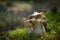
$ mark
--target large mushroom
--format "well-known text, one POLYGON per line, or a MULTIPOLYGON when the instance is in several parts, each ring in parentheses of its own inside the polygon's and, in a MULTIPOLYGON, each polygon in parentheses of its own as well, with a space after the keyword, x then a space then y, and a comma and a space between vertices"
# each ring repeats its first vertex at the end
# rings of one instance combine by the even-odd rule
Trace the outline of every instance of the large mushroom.
MULTIPOLYGON (((28 25, 28 30, 30 30, 30 34, 33 31, 34 34, 39 34, 41 35, 46 32, 44 26, 46 26, 46 21, 45 20, 46 17, 42 13, 44 12, 38 13, 38 12, 34 12, 33 14, 25 18, 27 18, 27 20, 25 20, 26 23, 24 23, 28 25), (29 25, 27 23, 31 23, 32 25, 30 26, 30 24, 29 25), (32 29, 33 29, 33 30, 32 29), (32 30, 32 31, 31 30, 32 30)), ((28 31, 29 32, 29 31, 28 31)))

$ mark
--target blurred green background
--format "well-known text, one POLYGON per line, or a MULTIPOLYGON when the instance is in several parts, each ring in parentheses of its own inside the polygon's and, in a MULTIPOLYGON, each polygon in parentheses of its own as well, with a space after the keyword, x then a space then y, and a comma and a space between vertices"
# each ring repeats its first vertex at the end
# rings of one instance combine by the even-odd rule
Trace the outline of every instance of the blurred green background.
POLYGON ((60 40, 60 6, 59 3, 60 5, 60 0, 11 0, 13 1, 9 0, 2 1, 4 0, 0 1, 0 40, 60 40), (35 35, 31 34, 27 34, 27 29, 22 27, 25 26, 23 24, 23 20, 22 22, 23 17, 29 15, 33 13, 34 11, 41 12, 41 11, 45 13, 44 14, 46 17, 47 25, 46 30, 48 34, 44 36, 46 37, 42 38, 44 37, 36 37, 35 35))

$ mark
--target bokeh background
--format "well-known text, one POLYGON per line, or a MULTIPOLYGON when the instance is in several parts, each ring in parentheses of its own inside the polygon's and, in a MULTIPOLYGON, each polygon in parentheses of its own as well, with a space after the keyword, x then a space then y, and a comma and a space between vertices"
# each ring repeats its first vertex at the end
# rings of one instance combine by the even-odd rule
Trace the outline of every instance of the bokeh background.
POLYGON ((0 0, 0 40, 60 40, 60 0, 0 0), (32 14, 34 14, 32 13, 36 11, 39 12, 43 11, 41 12, 44 12, 45 17, 46 15, 46 19, 47 25, 46 30, 48 34, 43 37, 45 38, 41 37, 36 37, 36 36, 31 34, 27 34, 26 30, 27 32, 27 29, 23 27, 24 25, 23 26, 23 21, 22 21, 24 17, 29 15, 32 14))

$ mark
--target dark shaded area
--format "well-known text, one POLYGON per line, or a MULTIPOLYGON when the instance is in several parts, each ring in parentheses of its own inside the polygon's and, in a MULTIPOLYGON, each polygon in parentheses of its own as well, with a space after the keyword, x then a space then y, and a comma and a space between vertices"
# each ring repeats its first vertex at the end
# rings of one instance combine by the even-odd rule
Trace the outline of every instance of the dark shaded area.
POLYGON ((20 25, 20 23, 19 22, 15 22, 10 24, 8 22, 6 26, 7 27, 4 27, 0 28, 0 33, 5 32, 9 30, 13 30, 17 28, 21 28, 20 25))
POLYGON ((0 4, 0 12, 5 12, 6 10, 6 6, 5 6, 2 4, 0 4))
POLYGON ((7 7, 11 7, 15 5, 11 2, 11 4, 9 1, 6 5, 7 7))

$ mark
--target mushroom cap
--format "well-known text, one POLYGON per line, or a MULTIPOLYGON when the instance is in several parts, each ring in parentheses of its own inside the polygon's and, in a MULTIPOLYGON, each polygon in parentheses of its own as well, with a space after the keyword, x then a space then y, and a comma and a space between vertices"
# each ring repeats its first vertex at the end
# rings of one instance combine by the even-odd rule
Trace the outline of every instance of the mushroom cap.
POLYGON ((41 17, 41 15, 44 19, 45 17, 43 14, 43 12, 38 13, 40 12, 35 12, 27 17, 30 19, 38 17, 36 16, 41 17))
POLYGON ((35 16, 39 14, 38 12, 35 12, 31 15, 34 16, 35 16))
POLYGON ((41 13, 35 12, 33 14, 29 15, 28 19, 29 18, 31 18, 35 17, 41 13))

